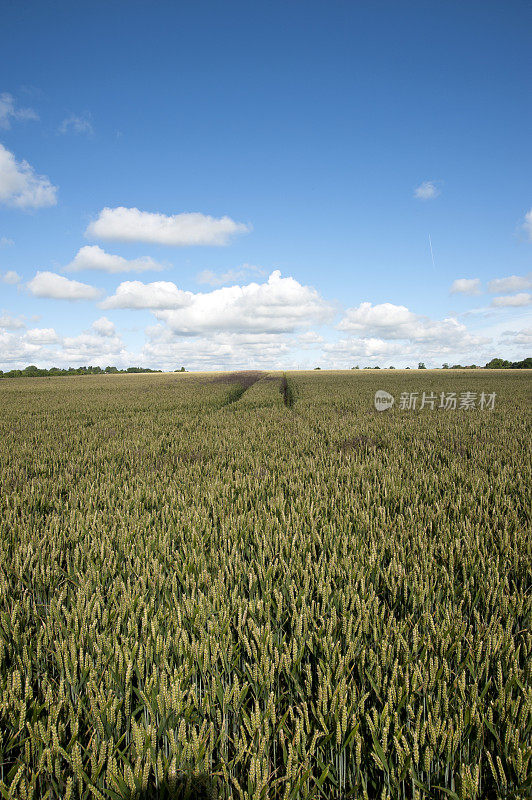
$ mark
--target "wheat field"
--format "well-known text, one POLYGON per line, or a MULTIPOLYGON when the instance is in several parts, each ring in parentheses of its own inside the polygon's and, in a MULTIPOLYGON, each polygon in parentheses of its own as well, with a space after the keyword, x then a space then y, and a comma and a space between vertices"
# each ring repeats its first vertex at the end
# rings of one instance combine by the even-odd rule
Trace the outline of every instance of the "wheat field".
POLYGON ((530 797, 532 783, 531 402, 532 377, 530 371, 367 371, 344 372, 116 375, 0 380, 1 477, 0 522, 0 793, 3 798, 42 799, 197 798, 276 800, 367 798, 453 800, 530 797), (494 408, 399 408, 402 393, 496 393, 494 408), (392 409, 378 414, 372 402, 377 389, 386 390, 397 399, 392 409))

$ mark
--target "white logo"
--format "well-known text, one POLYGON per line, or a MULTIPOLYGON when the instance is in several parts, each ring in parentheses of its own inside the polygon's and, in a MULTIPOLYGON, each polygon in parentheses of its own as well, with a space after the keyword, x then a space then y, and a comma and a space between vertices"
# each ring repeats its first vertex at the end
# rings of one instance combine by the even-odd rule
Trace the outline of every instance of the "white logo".
POLYGON ((374 403, 376 411, 384 411, 392 407, 394 403, 394 397, 390 394, 383 390, 378 390, 375 394, 374 403))

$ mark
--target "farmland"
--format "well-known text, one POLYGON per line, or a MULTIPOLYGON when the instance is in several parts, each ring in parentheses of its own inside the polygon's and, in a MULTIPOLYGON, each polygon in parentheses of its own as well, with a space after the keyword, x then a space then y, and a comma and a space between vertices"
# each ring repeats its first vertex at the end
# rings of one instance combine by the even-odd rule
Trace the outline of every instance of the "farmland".
POLYGON ((531 373, 527 371, 368 371, 295 373, 106 375, 59 378, 4 379, 0 385, 2 490, 0 502, 0 794, 7 799, 217 797, 221 800, 298 800, 302 798, 524 798, 530 794, 532 766, 531 499, 531 373), (440 392, 496 393, 494 408, 438 408, 440 392), (379 388, 395 396, 395 406, 382 414, 374 410, 373 397, 379 388), (419 393, 417 409, 400 409, 400 393, 419 393), (422 392, 435 392, 436 406, 418 409, 422 392))

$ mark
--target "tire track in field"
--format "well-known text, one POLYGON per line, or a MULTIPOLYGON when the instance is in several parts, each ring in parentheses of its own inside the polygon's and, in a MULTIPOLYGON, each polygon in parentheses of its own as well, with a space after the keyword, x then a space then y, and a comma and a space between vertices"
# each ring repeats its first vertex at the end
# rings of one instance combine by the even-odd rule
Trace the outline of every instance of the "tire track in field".
POLYGON ((280 391, 282 395, 285 406, 289 408, 292 408, 295 402, 295 394, 294 389, 292 383, 288 381, 287 375, 283 375, 281 382, 280 391))
POLYGON ((253 371, 249 371, 235 372, 226 374, 214 379, 213 383, 223 383, 232 386, 228 393, 220 408, 224 408, 238 401, 250 387, 263 378, 266 373, 261 371, 253 371))

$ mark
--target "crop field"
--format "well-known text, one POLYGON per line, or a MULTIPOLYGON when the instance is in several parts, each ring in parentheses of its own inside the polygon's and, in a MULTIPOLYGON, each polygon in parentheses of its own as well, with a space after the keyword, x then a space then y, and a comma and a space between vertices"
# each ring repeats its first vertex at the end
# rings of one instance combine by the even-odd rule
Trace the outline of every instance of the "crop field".
POLYGON ((340 372, 114 375, 0 380, 0 797, 36 799, 211 798, 243 800, 445 799, 530 798, 532 767, 531 373, 527 371, 365 371, 340 372), (373 397, 379 388, 395 396, 393 408, 376 412, 373 397), (457 407, 439 408, 441 392, 457 394, 457 407), (418 393, 416 409, 401 408, 402 393, 418 393), (473 393, 475 407, 460 408, 461 396, 473 393), (481 407, 481 396, 495 393, 493 408, 481 407), (420 410, 423 391, 438 398, 420 410))

